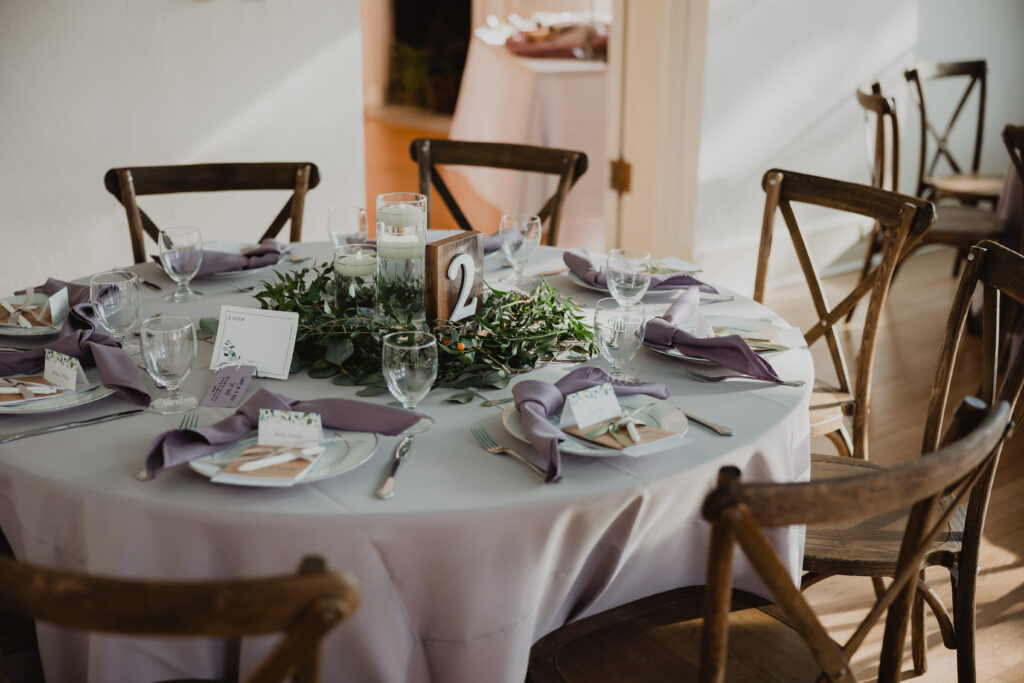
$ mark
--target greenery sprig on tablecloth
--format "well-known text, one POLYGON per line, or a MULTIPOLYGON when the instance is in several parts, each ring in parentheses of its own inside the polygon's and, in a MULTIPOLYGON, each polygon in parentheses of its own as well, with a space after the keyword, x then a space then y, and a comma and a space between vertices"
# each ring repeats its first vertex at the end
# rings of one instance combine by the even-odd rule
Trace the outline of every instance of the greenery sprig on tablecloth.
MULTIPOLYGON (((462 387, 505 387, 513 375, 555 360, 583 361, 596 353, 590 327, 584 323, 580 309, 542 280, 530 294, 487 288, 477 316, 455 323, 445 323, 434 331, 439 341, 438 385, 462 387)), ((265 282, 255 297, 264 309, 295 312, 300 315, 292 371, 307 369, 312 377, 330 378, 338 385, 372 384, 382 382, 381 363, 382 337, 389 332, 412 329, 410 324, 394 324, 367 316, 354 316, 338 311, 328 294, 333 290, 333 266, 326 264, 293 272, 277 273, 275 281, 265 282)))

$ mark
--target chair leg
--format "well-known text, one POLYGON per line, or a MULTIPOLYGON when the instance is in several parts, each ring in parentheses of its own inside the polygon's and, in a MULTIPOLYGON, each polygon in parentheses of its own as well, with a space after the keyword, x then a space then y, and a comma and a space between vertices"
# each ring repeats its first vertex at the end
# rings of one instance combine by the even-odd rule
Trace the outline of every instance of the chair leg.
POLYGON ((852 440, 844 424, 838 429, 825 435, 833 444, 836 448, 840 456, 852 457, 853 453, 853 447, 852 440))
POLYGON ((924 623, 924 601, 920 594, 915 594, 911 615, 911 649, 914 674, 919 676, 927 672, 927 654, 924 623))
POLYGON ((954 605, 953 617, 955 628, 957 656, 957 667, 958 683, 976 683, 975 647, 976 593, 977 573, 973 571, 951 571, 951 581, 953 585, 954 605))

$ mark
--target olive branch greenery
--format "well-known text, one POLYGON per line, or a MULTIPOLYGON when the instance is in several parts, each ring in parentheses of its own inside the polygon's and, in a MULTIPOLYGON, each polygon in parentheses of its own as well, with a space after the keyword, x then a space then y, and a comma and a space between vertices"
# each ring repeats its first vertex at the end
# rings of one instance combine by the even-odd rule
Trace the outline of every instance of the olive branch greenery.
MULTIPOLYGON (((584 323, 581 310, 542 279, 532 292, 502 291, 487 286, 477 314, 471 318, 453 323, 446 321, 433 330, 439 342, 439 366, 436 386, 479 388, 504 388, 513 376, 553 361, 583 361, 597 353, 591 328, 584 323)), ((254 295, 264 309, 299 313, 299 322, 291 372, 307 369, 311 377, 328 378, 338 385, 361 385, 382 383, 381 360, 382 337, 389 332, 428 328, 410 323, 394 323, 338 309, 333 303, 334 270, 330 263, 290 272, 277 272, 275 280, 262 283, 262 289, 254 295)), ((374 387, 361 391, 360 395, 383 393, 383 388, 374 387)))

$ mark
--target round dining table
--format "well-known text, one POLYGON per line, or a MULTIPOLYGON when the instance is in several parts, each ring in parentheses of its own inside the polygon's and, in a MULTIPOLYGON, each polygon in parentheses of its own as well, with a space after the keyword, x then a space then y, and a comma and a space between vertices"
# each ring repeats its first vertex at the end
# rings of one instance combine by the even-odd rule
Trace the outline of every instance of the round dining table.
MULTIPOLYGON (((361 466, 338 476, 284 489, 216 484, 186 466, 166 470, 147 482, 135 478, 156 435, 179 426, 180 417, 147 412, 110 422, 36 436, 0 445, 0 525, 19 560, 65 569, 132 578, 173 579, 237 578, 294 572, 302 555, 315 554, 358 577, 362 598, 358 611, 326 636, 321 655, 323 681, 522 682, 533 642, 565 623, 670 588, 703 583, 709 531, 700 508, 722 465, 736 465, 745 480, 790 482, 809 478, 808 404, 814 369, 808 349, 797 346, 768 357, 781 378, 806 382, 802 387, 738 380, 711 383, 694 380, 676 360, 643 348, 624 369, 640 379, 665 382, 672 405, 732 428, 733 436, 719 436, 692 421, 676 448, 646 456, 587 457, 563 454, 561 482, 548 484, 513 458, 489 454, 471 436, 472 427, 485 428, 496 440, 544 463, 531 447, 504 429, 501 407, 448 401, 458 389, 436 388, 417 407, 437 421, 430 431, 417 435, 390 500, 374 496, 386 473, 398 437, 380 437, 376 452, 361 466)), ((59 629, 40 622, 37 636, 47 681, 145 681, 185 677, 237 677, 268 651, 277 635, 231 641, 100 635, 59 629)), ((272 273, 265 271, 193 282, 204 297, 188 304, 164 303, 161 294, 144 289, 142 315, 181 314, 197 320, 219 315, 221 305, 260 306, 246 289, 272 273)), ((293 398, 355 397, 358 387, 344 387, 299 372, 284 380, 254 378, 245 397, 263 387, 293 398)), ((116 396, 65 411, 33 416, 0 414, 0 434, 113 412, 129 405, 116 396)), ((790 327, 770 310, 740 295, 733 300, 701 306, 704 313, 756 319, 783 328, 790 327)), ((796 580, 802 559, 803 528, 774 529, 769 537, 796 580)), ((211 384, 211 343, 200 341, 196 364, 184 385, 184 393, 202 396, 211 384)), ((581 304, 587 316, 600 296, 560 273, 546 277, 549 283, 581 304)), ((528 273, 561 268, 561 250, 542 246, 526 268, 528 273)), ((766 594, 739 550, 734 566, 735 586, 766 594)), ((551 363, 519 376, 554 381, 580 364, 551 363)), ((331 258, 327 244, 296 243, 292 253, 324 262, 331 258)), ((153 263, 131 267, 168 293, 173 284, 153 263)), ((672 300, 672 293, 647 296, 648 315, 660 314, 672 300)), ((232 409, 200 407, 200 427, 232 414, 232 409)), ((497 267, 485 275, 494 284, 511 270, 497 267)), ((510 396, 507 388, 482 390, 489 397, 510 396)), ((392 399, 384 394, 362 400, 383 405, 392 399)), ((309 260, 277 267, 294 270, 313 264, 309 260)), ((165 393, 145 378, 154 396, 165 393)), ((589 363, 609 367, 598 357, 589 363)))

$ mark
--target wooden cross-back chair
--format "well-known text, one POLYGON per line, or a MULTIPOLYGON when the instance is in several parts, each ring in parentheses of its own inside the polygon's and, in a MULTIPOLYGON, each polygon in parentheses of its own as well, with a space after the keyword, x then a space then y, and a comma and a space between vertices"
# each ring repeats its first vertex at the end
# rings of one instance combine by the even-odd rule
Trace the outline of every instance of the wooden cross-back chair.
POLYGON ((410 145, 410 156, 418 165, 419 192, 430 198, 432 184, 462 230, 474 230, 468 221, 438 170, 437 165, 456 165, 484 167, 558 175, 558 184, 555 192, 535 214, 547 225, 542 242, 549 245, 556 245, 563 207, 570 190, 588 168, 588 160, 585 152, 516 144, 458 141, 441 139, 416 138, 410 145))
POLYGON ((873 187, 775 169, 765 174, 762 185, 767 194, 755 281, 754 299, 763 303, 776 214, 781 211, 807 284, 818 319, 804 334, 808 346, 824 338, 837 378, 837 387, 817 387, 811 397, 811 437, 827 436, 841 454, 868 459, 867 437, 871 379, 879 321, 893 275, 898 264, 912 250, 935 220, 935 208, 930 202, 873 187), (882 259, 841 302, 830 307, 823 291, 820 278, 793 209, 793 204, 807 204, 857 214, 871 219, 878 224, 882 259), (856 381, 851 381, 846 358, 835 327, 862 297, 869 294, 869 300, 856 368, 856 381), (844 421, 847 416, 852 416, 852 439, 844 421))
MULTIPOLYGON (((958 274, 962 263, 971 247, 980 240, 997 239, 1004 233, 1006 226, 994 210, 994 206, 987 208, 967 205, 944 204, 937 206, 936 222, 918 244, 944 244, 958 249, 953 271, 954 276, 958 274)), ((894 100, 882 94, 880 84, 875 82, 870 94, 857 91, 857 99, 867 118, 873 118, 874 138, 872 186, 896 192, 899 187, 900 144, 898 119, 894 100), (887 167, 892 173, 886 173, 887 167)), ((868 240, 861 278, 868 272, 873 258, 881 249, 877 222, 868 240)), ((854 312, 851 308, 847 321, 851 319, 854 312)))
POLYGON ((983 137, 986 94, 987 62, 983 60, 950 62, 922 62, 905 71, 904 75, 919 112, 920 126, 920 143, 917 185, 917 195, 931 199, 950 197, 969 203, 981 201, 995 202, 1002 188, 1002 178, 979 175, 983 137), (933 79, 966 78, 966 85, 943 131, 939 131, 926 105, 923 83, 933 79), (950 136, 971 94, 977 85, 977 115, 969 166, 962 166, 953 155, 950 146, 950 136), (935 175, 939 163, 943 158, 954 173, 944 176, 935 175), (933 140, 935 148, 929 161, 929 149, 933 140))
POLYGON ((711 524, 705 586, 683 588, 652 596, 569 624, 541 639, 532 647, 528 682, 537 683, 698 680, 705 683, 733 680, 782 681, 857 681, 850 661, 874 625, 885 615, 885 630, 878 668, 878 682, 900 681, 905 635, 920 563, 934 536, 941 532, 951 511, 937 514, 937 500, 948 491, 959 500, 976 488, 990 466, 1009 425, 1009 406, 1002 402, 989 411, 979 399, 971 398, 959 409, 952 429, 957 439, 930 457, 915 459, 888 469, 872 469, 854 478, 790 484, 743 483, 736 467, 721 468, 717 486, 704 501, 703 515, 711 524), (844 645, 831 640, 767 538, 765 528, 852 520, 870 512, 891 512, 912 504, 910 521, 901 533, 896 578, 880 595, 844 645), (762 599, 731 587, 734 546, 738 544, 777 604, 766 609, 762 599))
POLYGON ((104 177, 105 188, 125 207, 135 263, 143 263, 147 258, 143 235, 147 235, 156 243, 160 230, 146 213, 138 206, 137 197, 144 195, 224 191, 273 190, 291 190, 292 194, 259 240, 276 237, 286 222, 291 221, 289 241, 296 242, 301 239, 305 196, 309 189, 315 188, 321 182, 317 166, 310 162, 280 162, 276 163, 223 163, 188 165, 125 167, 108 170, 104 177))
POLYGON ((112 578, 41 567, 0 556, 0 610, 71 629, 142 636, 201 636, 231 638, 257 634, 284 633, 283 638, 242 681, 251 683, 292 680, 298 683, 312 683, 318 680, 321 639, 338 623, 352 614, 359 604, 360 595, 357 581, 347 573, 328 570, 321 557, 304 557, 296 574, 264 578, 212 581, 165 581, 112 578))
MULTIPOLYGON (((1012 413, 1018 403, 1024 382, 1024 348, 1018 347, 1001 373, 999 360, 1001 355, 1000 308, 1007 304, 1024 304, 1024 256, 988 240, 972 248, 953 301, 927 412, 922 453, 928 454, 938 450, 954 366, 977 287, 983 290, 982 331, 982 367, 978 397, 993 405, 997 400, 1008 404, 1012 413)), ((926 601, 937 618, 945 646, 957 650, 959 682, 975 681, 974 641, 975 599, 979 551, 991 486, 1000 453, 997 449, 963 510, 952 516, 949 523, 924 556, 922 566, 940 565, 949 569, 954 599, 952 620, 938 596, 923 580, 919 583, 912 628, 915 672, 926 671, 923 605, 926 601)), ((905 518, 889 515, 872 522, 807 529, 804 588, 832 575, 893 576, 897 570, 898 543, 891 532, 905 522, 905 518)), ((856 475, 877 466, 845 458, 814 455, 812 459, 812 480, 856 475)))

